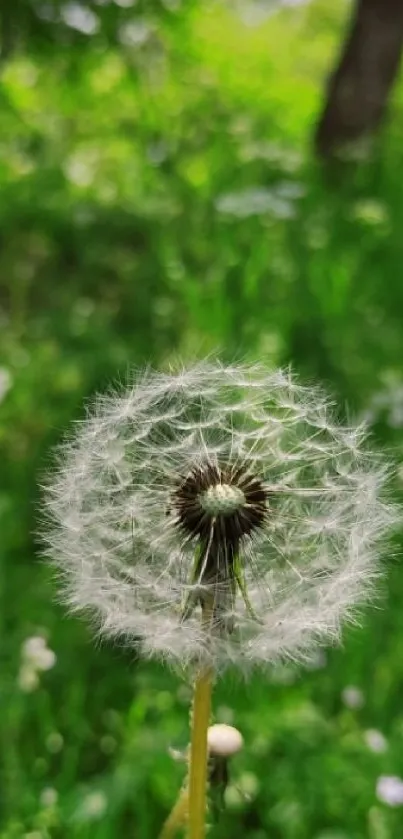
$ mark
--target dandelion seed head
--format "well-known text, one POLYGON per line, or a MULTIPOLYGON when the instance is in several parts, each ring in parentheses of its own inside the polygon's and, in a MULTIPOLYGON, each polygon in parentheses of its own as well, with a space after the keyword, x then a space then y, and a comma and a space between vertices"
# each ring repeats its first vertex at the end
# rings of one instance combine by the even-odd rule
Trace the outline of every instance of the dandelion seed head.
POLYGON ((399 519, 394 506, 384 495, 389 468, 367 448, 364 426, 343 427, 334 420, 328 400, 318 388, 302 386, 289 370, 269 371, 259 365, 225 365, 209 362, 167 373, 148 372, 132 379, 128 386, 99 397, 70 440, 61 445, 58 462, 46 486, 44 536, 50 558, 60 571, 65 599, 73 610, 90 610, 103 634, 142 644, 144 654, 181 666, 207 659, 222 671, 231 662, 244 670, 252 666, 310 659, 318 643, 338 641, 342 620, 355 618, 356 607, 370 597, 380 572, 378 557, 384 538, 399 519), (202 625, 201 611, 210 603, 211 623, 202 625))
POLYGON ((403 779, 397 776, 380 776, 377 781, 376 788, 376 793, 379 800, 391 807, 399 806, 403 805, 403 779))
POLYGON ((350 685, 343 689, 342 694, 342 700, 345 706, 353 710, 357 710, 362 708, 365 703, 365 698, 363 693, 359 688, 355 686, 350 685))
POLYGON ((364 738, 365 742, 368 747, 372 752, 380 754, 386 752, 388 748, 388 742, 383 733, 375 729, 369 729, 364 732, 364 738))
POLYGON ((31 692, 39 686, 39 673, 50 669, 56 664, 56 656, 53 650, 48 647, 45 640, 42 636, 29 636, 23 643, 21 649, 21 662, 18 675, 18 684, 21 690, 25 692, 31 692))

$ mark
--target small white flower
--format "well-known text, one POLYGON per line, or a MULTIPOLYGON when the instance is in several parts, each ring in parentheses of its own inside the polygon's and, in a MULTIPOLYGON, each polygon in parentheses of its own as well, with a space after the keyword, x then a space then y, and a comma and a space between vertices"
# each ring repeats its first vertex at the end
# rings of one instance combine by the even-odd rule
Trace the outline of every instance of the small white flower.
POLYGON ((355 607, 369 597, 380 569, 378 559, 381 540, 398 518, 394 506, 382 497, 388 471, 376 455, 366 450, 364 427, 342 427, 334 420, 326 398, 318 389, 301 386, 288 371, 269 372, 263 367, 205 363, 172 374, 146 373, 125 390, 100 397, 72 440, 61 447, 58 469, 49 482, 46 498, 47 522, 43 529, 50 557, 62 573, 67 601, 73 609, 89 609, 96 614, 102 632, 135 643, 141 639, 144 653, 181 665, 208 658, 221 672, 230 662, 242 667, 291 660, 309 660, 317 643, 339 639, 341 620, 355 616, 355 607), (211 615, 201 626, 200 609, 211 615))
POLYGON ((45 639, 40 636, 32 636, 25 641, 23 645, 22 652, 23 657, 26 663, 30 665, 35 670, 44 671, 52 668, 56 661, 56 656, 54 652, 47 647, 45 639))
POLYGON ((379 800, 388 805, 393 807, 403 805, 403 779, 397 776, 379 776, 376 787, 376 793, 379 800))
POLYGON ((42 790, 40 797, 40 802, 42 806, 46 808, 50 808, 54 806, 57 802, 58 798, 58 794, 55 788, 47 787, 42 790))
POLYGON ((375 753, 383 753, 387 751, 388 745, 387 741, 384 735, 379 731, 375 729, 369 729, 364 732, 364 738, 367 745, 369 749, 375 753))
POLYGON ((41 636, 31 636, 25 640, 22 646, 22 654, 27 658, 31 659, 35 659, 36 655, 40 654, 46 646, 45 639, 41 636))
POLYGON ((135 21, 130 21, 122 25, 119 30, 119 41, 126 46, 139 47, 146 43, 150 38, 153 32, 153 29, 149 22, 145 20, 138 19, 135 21))
POLYGON ((11 374, 8 369, 4 368, 5 367, 0 367, 0 402, 3 400, 10 389, 12 385, 12 378, 11 374))
POLYGON ((92 10, 76 2, 70 2, 61 7, 61 17, 66 25, 86 35, 93 35, 100 29, 100 23, 99 19, 92 10))
POLYGON ((55 653, 47 647, 45 639, 41 636, 31 636, 24 641, 21 650, 21 664, 18 677, 18 683, 20 688, 25 692, 31 692, 39 686, 39 672, 49 670, 54 666, 56 659, 55 653))
POLYGON ((249 216, 267 214, 283 219, 292 218, 295 214, 295 207, 292 201, 301 196, 295 184, 295 191, 292 191, 292 184, 287 192, 286 184, 282 184, 277 187, 270 188, 260 187, 251 187, 237 192, 221 194, 216 200, 215 204, 217 211, 226 215, 241 218, 245 218, 249 216))
POLYGON ((54 652, 47 647, 45 639, 40 636, 33 636, 25 640, 22 649, 22 655, 24 662, 35 670, 44 671, 52 668, 56 661, 56 656, 54 652))
POLYGON ((82 802, 81 813, 83 820, 96 820, 102 817, 106 810, 108 802, 105 793, 101 789, 87 794, 82 802))
POLYGON ((363 413, 363 419, 367 422, 372 424, 384 419, 391 428, 401 428, 403 424, 403 384, 400 377, 395 374, 392 374, 386 377, 383 388, 374 393, 368 404, 367 408, 363 413))
POLYGON ((348 686, 342 690, 342 700, 345 705, 349 708, 353 710, 357 710, 363 707, 365 703, 365 699, 362 691, 358 687, 352 686, 348 686))

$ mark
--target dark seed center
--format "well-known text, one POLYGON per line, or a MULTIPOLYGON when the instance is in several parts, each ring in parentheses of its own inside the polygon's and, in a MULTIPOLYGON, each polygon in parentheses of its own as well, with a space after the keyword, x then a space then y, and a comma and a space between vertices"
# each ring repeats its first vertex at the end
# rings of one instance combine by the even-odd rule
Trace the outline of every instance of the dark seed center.
POLYGON ((191 537, 199 537, 203 542, 207 539, 228 548, 238 546, 240 539, 262 525, 267 514, 268 495, 261 480, 253 475, 245 465, 235 467, 231 465, 219 466, 215 464, 208 463, 194 467, 182 481, 174 494, 173 503, 180 527, 191 537))

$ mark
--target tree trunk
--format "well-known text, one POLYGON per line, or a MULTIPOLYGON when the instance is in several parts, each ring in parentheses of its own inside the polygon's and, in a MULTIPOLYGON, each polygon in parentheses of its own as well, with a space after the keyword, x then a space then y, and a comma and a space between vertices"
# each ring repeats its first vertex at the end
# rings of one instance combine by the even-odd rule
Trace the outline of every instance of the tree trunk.
POLYGON ((315 132, 315 146, 320 155, 327 157, 346 143, 360 139, 373 133, 378 127, 384 115, 389 94, 398 71, 403 42, 403 0, 357 0, 349 33, 343 46, 338 65, 329 82, 326 101, 315 132))

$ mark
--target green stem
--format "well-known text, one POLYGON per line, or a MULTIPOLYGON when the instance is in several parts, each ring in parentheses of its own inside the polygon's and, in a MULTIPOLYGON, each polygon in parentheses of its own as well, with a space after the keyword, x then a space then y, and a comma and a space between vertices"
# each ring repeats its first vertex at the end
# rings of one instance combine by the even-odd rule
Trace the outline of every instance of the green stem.
POLYGON ((207 733, 210 717, 212 683, 213 677, 212 670, 208 669, 199 674, 195 683, 192 716, 189 781, 189 814, 188 835, 189 839, 204 839, 205 833, 206 798, 207 772, 207 733))
POLYGON ((173 839, 179 828, 186 824, 188 818, 189 798, 188 787, 182 789, 174 806, 163 826, 159 839, 173 839))

